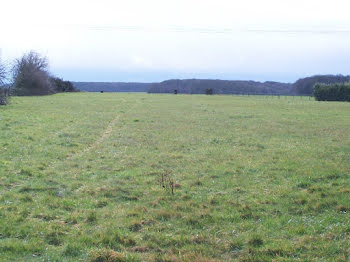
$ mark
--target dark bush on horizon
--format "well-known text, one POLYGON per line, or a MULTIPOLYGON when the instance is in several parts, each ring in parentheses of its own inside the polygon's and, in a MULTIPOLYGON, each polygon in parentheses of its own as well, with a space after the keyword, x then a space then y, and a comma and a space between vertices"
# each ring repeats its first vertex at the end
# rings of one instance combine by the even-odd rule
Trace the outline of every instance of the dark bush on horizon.
POLYGON ((51 77, 51 80, 54 87, 54 91, 57 93, 66 92, 78 92, 81 90, 76 89, 70 81, 64 81, 63 79, 56 77, 51 77))
POLYGON ((206 95, 212 95, 213 94, 213 90, 211 88, 207 88, 206 91, 206 95))
POLYGON ((350 102, 350 82, 346 82, 348 83, 325 84, 317 83, 314 87, 314 96, 317 101, 346 101, 350 102))

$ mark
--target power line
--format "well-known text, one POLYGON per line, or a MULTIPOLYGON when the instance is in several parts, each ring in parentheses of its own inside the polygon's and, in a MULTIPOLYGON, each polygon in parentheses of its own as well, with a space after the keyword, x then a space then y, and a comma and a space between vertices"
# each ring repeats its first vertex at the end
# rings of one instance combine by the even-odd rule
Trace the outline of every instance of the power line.
POLYGON ((159 32, 182 33, 190 33, 213 34, 222 34, 245 33, 275 33, 282 34, 280 33, 293 34, 350 34, 350 29, 339 30, 337 29, 243 29, 221 28, 189 28, 185 27, 165 28, 158 28, 136 27, 114 26, 87 26, 86 28, 90 30, 107 31, 117 31, 140 32, 159 32))
POLYGON ((127 26, 107 25, 81 25, 77 24, 55 25, 41 25, 35 25, 38 26, 53 28, 57 28, 61 27, 73 29, 80 29, 96 31, 115 31, 148 33, 187 33, 210 34, 217 34, 228 35, 238 33, 250 33, 273 34, 322 34, 345 35, 350 34, 350 28, 337 29, 335 28, 316 28, 318 29, 311 28, 301 29, 289 28, 285 29, 281 28, 253 28, 255 27, 247 28, 225 28, 197 27, 182 27, 178 26, 160 27, 127 26))

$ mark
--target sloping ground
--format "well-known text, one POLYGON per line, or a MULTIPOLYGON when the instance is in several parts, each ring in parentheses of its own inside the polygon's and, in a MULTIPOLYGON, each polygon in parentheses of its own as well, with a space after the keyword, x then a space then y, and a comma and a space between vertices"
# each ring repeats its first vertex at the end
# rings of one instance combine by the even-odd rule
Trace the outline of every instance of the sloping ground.
POLYGON ((291 98, 151 95, 143 94, 98 94, 78 93, 39 97, 14 97, 10 105, 0 108, 0 244, 0 260, 9 261, 211 261, 332 260, 346 261, 350 254, 350 179, 350 104, 320 102, 291 98), (173 182, 174 190, 172 195, 169 182, 173 182))

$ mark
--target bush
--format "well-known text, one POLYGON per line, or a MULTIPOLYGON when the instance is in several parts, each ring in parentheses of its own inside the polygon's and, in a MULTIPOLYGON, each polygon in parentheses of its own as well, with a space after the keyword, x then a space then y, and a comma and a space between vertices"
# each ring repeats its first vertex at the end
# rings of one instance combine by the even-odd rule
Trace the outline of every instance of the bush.
POLYGON ((350 82, 346 82, 348 83, 325 84, 317 83, 314 87, 314 96, 317 101, 349 101, 350 103, 350 82))
POLYGON ((210 88, 208 88, 204 91, 206 91, 206 95, 212 95, 213 94, 213 90, 210 88))
POLYGON ((54 88, 54 91, 58 93, 65 92, 79 92, 79 90, 74 88, 73 84, 69 81, 65 81, 60 78, 56 77, 51 77, 51 81, 54 88))
MULTIPOLYGON (((46 57, 43 57, 39 54, 33 51, 32 51, 15 60, 15 64, 12 70, 13 78, 13 91, 15 95, 24 96, 46 95, 63 92, 76 92, 80 90, 75 89, 72 83, 50 75, 48 71, 48 61, 46 57)), ((1 79, 1 73, 0 76, 1 79)))
POLYGON ((12 70, 13 76, 13 89, 16 95, 22 96, 45 95, 54 93, 54 89, 48 71, 48 62, 46 57, 42 57, 37 53, 32 51, 27 54, 25 54, 20 58, 15 60, 15 64, 12 70))

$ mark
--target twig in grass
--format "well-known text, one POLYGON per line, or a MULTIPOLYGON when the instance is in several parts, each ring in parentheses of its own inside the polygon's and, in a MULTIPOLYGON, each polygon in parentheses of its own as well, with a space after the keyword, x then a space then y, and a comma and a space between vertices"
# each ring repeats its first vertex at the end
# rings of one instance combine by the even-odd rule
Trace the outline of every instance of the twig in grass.
POLYGON ((160 186, 166 190, 167 192, 171 192, 172 195, 174 195, 174 190, 177 184, 175 184, 173 179, 170 173, 169 172, 165 172, 165 173, 160 174, 159 179, 158 181, 160 186))

